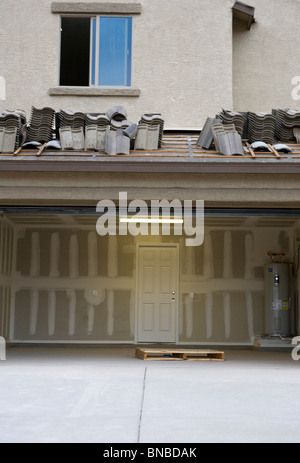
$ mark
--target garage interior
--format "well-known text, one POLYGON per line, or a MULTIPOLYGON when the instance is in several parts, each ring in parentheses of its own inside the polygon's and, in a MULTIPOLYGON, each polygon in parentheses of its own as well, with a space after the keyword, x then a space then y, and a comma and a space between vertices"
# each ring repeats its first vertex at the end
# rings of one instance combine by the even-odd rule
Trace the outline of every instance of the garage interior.
POLYGON ((0 334, 11 344, 138 344, 144 342, 166 342, 153 332, 149 338, 140 337, 140 271, 138 253, 141 245, 156 247, 176 247, 178 254, 175 279, 178 278, 174 332, 174 340, 167 341, 178 345, 195 346, 253 346, 258 337, 267 335, 265 318, 266 310, 265 266, 275 261, 289 263, 289 292, 288 297, 289 333, 284 333, 291 337, 300 333, 298 311, 298 264, 300 219, 298 210, 247 209, 239 210, 207 210, 205 217, 205 234, 204 245, 197 247, 186 247, 184 237, 172 236, 99 236, 96 231, 97 214, 90 208, 32 208, 3 207, 0 219, 0 302, 0 334))

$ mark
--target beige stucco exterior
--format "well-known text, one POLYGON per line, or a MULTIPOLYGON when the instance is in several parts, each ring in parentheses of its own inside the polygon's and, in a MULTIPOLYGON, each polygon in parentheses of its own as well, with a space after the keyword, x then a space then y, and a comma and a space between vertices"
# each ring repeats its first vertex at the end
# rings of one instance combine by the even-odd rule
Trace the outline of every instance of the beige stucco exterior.
MULTIPOLYGON (((192 127, 199 128, 208 114, 218 112, 220 107, 232 107, 232 23, 231 0, 189 0, 183 3, 178 0, 173 0, 172 5, 166 0, 141 0, 142 11, 140 15, 133 15, 133 73, 132 86, 140 90, 140 97, 99 97, 49 96, 49 89, 58 86, 59 70, 60 24, 60 15, 51 13, 51 0, 19 1, 9 0, 1 5, 1 33, 0 68, 7 85, 7 100, 0 102, 0 110, 7 109, 22 108, 29 112, 32 104, 37 107, 50 106, 56 109, 78 109, 87 112, 98 112, 105 111, 117 103, 127 107, 129 120, 137 121, 144 112, 161 112, 165 117, 167 127, 192 127)), ((126 0, 122 3, 133 3, 126 0)))
MULTIPOLYGON (((140 97, 105 97, 49 96, 49 89, 58 86, 59 70, 60 24, 60 15, 51 13, 51 0, 21 1, 17 3, 9 0, 1 6, 1 41, 2 45, 0 53, 1 72, 6 80, 6 101, 0 101, 0 110, 22 108, 29 113, 32 104, 37 107, 50 106, 56 109, 77 109, 87 112, 98 112, 105 111, 117 103, 127 107, 129 120, 137 121, 144 112, 159 112, 165 115, 167 127, 200 127, 207 115, 219 111, 220 107, 232 107, 232 25, 231 2, 220 0, 190 0, 184 4, 178 0, 173 0, 171 5, 167 0, 142 0, 142 13, 133 17, 133 73, 132 86, 140 90, 140 97)), ((122 3, 133 3, 126 0, 122 3)))
MULTIPOLYGON (((159 111, 164 115, 167 128, 201 128, 207 116, 213 116, 223 108, 240 110, 269 111, 275 107, 297 107, 297 103, 292 98, 292 78, 299 75, 298 66, 300 52, 297 46, 299 35, 295 18, 299 17, 300 7, 298 0, 289 0, 283 3, 278 0, 253 1, 249 3, 256 8, 255 13, 256 21, 249 32, 244 23, 236 23, 232 28, 232 0, 189 0, 185 2, 173 0, 172 5, 166 0, 143 0, 136 2, 125 0, 121 3, 140 3, 141 14, 133 14, 133 54, 132 87, 134 96, 84 96, 64 95, 50 96, 49 91, 58 87, 60 36, 60 14, 51 13, 51 0, 16 1, 8 0, 1 5, 0 34, 2 45, 0 51, 0 69, 6 83, 6 100, 0 100, 0 110, 22 108, 29 113, 32 104, 37 107, 50 106, 56 109, 76 109, 93 112, 105 111, 117 103, 126 106, 130 120, 137 121, 142 113, 159 111)), ((119 0, 112 0, 112 4, 119 4, 119 0)), ((73 0, 68 3, 77 3, 73 0)))
POLYGON ((247 174, 174 174, 120 173, 104 173, 90 172, 86 173, 70 172, 66 173, 32 172, 3 172, 0 178, 0 192, 2 204, 19 205, 36 205, 40 204, 57 205, 87 205, 94 206, 102 199, 118 200, 120 191, 127 191, 129 199, 138 199, 149 200, 156 199, 205 200, 206 206, 229 207, 300 207, 299 174, 247 174))
POLYGON ((255 15, 256 21, 249 32, 240 24, 236 24, 233 30, 233 105, 236 111, 262 111, 269 112, 273 109, 284 108, 299 108, 299 101, 293 101, 292 92, 295 85, 292 85, 292 79, 300 74, 299 69, 300 51, 298 45, 300 37, 297 22, 300 11, 300 2, 296 0, 288 0, 284 2, 277 0, 254 0, 248 3, 255 7, 255 15))

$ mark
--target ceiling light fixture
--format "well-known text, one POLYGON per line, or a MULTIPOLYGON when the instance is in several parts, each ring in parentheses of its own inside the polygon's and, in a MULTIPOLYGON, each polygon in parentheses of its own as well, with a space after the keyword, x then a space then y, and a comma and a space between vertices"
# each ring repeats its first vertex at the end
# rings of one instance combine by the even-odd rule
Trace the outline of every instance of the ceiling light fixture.
POLYGON ((144 218, 134 217, 128 218, 121 217, 120 219, 120 223, 143 223, 152 224, 150 223, 157 224, 182 224, 184 223, 183 219, 159 218, 144 218))

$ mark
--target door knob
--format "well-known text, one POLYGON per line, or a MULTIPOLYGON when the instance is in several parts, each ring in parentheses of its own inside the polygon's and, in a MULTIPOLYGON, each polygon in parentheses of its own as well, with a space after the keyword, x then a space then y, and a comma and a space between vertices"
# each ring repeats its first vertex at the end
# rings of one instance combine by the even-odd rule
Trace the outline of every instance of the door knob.
POLYGON ((175 291, 172 291, 172 295, 175 295, 175 291))

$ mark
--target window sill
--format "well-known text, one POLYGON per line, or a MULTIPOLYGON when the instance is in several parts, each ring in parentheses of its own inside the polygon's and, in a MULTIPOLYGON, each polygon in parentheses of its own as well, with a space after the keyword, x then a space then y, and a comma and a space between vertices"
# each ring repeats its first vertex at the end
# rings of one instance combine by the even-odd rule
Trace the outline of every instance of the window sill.
POLYGON ((101 88, 79 87, 57 87, 49 89, 49 95, 52 96, 93 96, 93 97, 97 96, 101 97, 106 96, 112 97, 115 96, 138 97, 140 96, 140 89, 132 88, 119 87, 113 88, 114 87, 108 88, 101 88))

